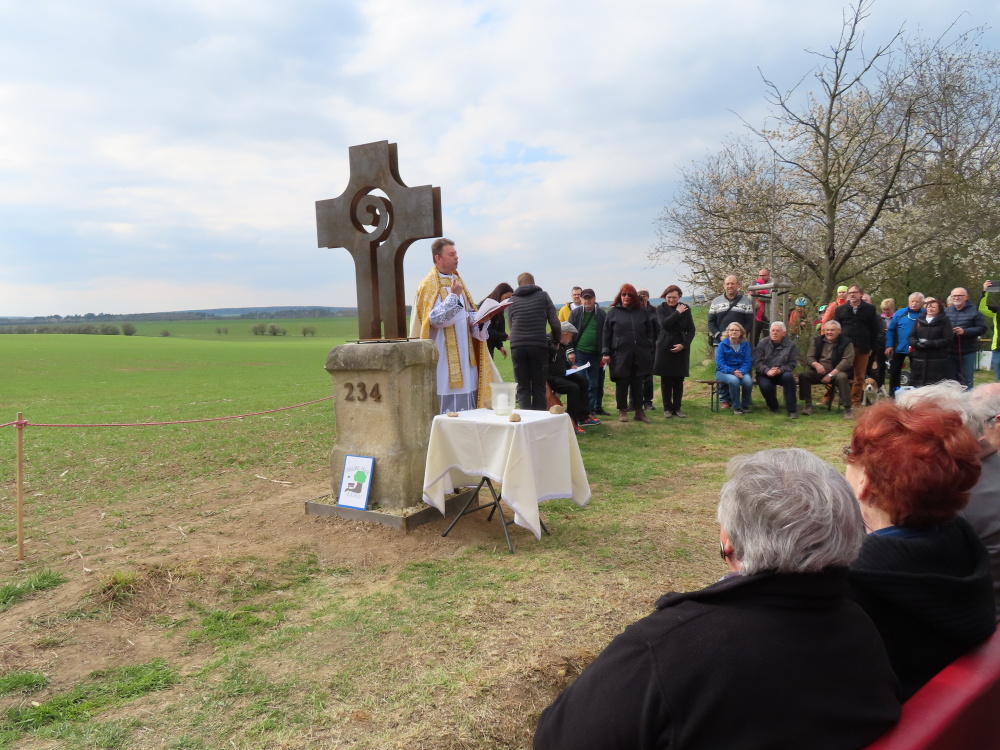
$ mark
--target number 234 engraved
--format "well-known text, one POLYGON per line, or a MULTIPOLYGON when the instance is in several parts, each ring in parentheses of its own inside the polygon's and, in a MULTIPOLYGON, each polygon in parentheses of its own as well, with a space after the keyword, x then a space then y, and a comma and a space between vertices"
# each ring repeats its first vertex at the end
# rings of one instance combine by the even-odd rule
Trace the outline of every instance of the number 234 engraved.
POLYGON ((369 390, 365 382, 360 381, 356 383, 344 383, 344 387, 347 391, 344 401, 354 401, 363 402, 369 400, 376 402, 381 402, 381 395, 379 386, 376 382, 369 390))

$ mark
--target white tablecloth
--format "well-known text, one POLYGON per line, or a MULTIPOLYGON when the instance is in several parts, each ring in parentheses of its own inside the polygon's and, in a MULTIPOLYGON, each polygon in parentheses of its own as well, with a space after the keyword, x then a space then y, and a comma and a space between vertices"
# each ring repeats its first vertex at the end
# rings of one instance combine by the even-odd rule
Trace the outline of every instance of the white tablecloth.
POLYGON ((457 487, 478 484, 483 475, 502 485, 501 497, 515 513, 515 523, 532 531, 538 539, 541 535, 538 507, 540 501, 557 498, 572 498, 581 508, 590 500, 591 492, 571 419, 566 414, 556 415, 540 411, 518 410, 521 422, 510 422, 508 417, 497 417, 490 408, 460 412, 458 417, 436 416, 433 421, 428 449, 423 488, 423 500, 445 514, 445 495, 457 487))

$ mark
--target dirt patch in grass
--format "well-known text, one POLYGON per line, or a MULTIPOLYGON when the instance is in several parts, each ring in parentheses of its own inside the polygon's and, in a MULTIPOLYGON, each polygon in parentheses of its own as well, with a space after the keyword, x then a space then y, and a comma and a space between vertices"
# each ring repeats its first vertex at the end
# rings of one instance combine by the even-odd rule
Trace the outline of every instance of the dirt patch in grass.
MULTIPOLYGON (((67 582, 27 598, 0 615, 0 672, 43 672, 51 682, 37 693, 0 697, 0 708, 46 700, 82 682, 91 671, 164 659, 181 676, 178 685, 101 714, 102 722, 124 722, 127 748, 211 748, 229 743, 248 748, 406 748, 410 750, 528 748, 538 715, 623 627, 648 613, 663 592, 701 588, 725 572, 718 558, 715 508, 725 460, 733 451, 730 438, 689 436, 684 452, 665 460, 660 447, 668 432, 624 423, 614 441, 639 436, 616 454, 590 450, 587 459, 594 500, 582 511, 569 501, 549 501, 542 508, 552 535, 539 540, 511 525, 517 553, 509 556, 500 526, 481 512, 464 518, 445 539, 443 519, 404 534, 378 525, 304 515, 304 503, 330 494, 326 470, 279 472, 231 466, 206 477, 186 476, 126 493, 129 500, 101 506, 39 498, 49 511, 29 514, 28 560, 18 564, 10 537, 0 551, 0 578, 17 581, 46 568, 65 575, 67 582)), ((763 420, 740 423, 744 442, 759 440, 755 430, 772 429, 763 420)), ((114 476, 96 476, 91 481, 114 485, 114 476)), ((4 498, 0 513, 13 514, 13 504, 4 498)), ((597 447, 601 436, 586 436, 597 447)))

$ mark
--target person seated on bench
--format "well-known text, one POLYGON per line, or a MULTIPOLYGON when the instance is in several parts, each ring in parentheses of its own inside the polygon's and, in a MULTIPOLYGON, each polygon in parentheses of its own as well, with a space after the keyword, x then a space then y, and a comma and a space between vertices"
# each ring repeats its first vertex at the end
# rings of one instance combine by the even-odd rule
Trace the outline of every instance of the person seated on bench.
POLYGON ((967 520, 984 544, 990 556, 998 622, 1000 622, 1000 426, 997 419, 1000 414, 1000 383, 981 384, 968 391, 957 381, 947 379, 930 385, 899 392, 895 399, 900 406, 910 407, 919 402, 929 402, 959 413, 964 423, 978 440, 982 472, 976 485, 971 488, 968 503, 959 514, 967 520))
POLYGON ((634 750, 755 747, 842 750, 862 748, 891 727, 900 715, 898 685, 875 627, 858 605, 847 598, 847 570, 863 539, 862 519, 849 485, 836 469, 807 451, 793 448, 770 450, 731 459, 718 506, 721 553, 730 571, 721 581, 697 591, 667 594, 656 603, 656 611, 625 629, 541 715, 534 739, 535 750, 628 748, 634 750))
MULTIPOLYGON (((977 385, 970 391, 964 391, 962 402, 965 421, 980 441, 980 455, 983 471, 978 483, 970 492, 969 502, 964 511, 964 515, 985 545, 991 557, 995 598, 997 603, 997 619, 1000 623, 1000 420, 1000 382, 977 385)), ((945 381, 954 384, 956 381, 945 381)))
POLYGON ((750 412, 751 398, 753 383, 751 375, 753 356, 750 346, 746 339, 746 332, 742 325, 733 321, 726 329, 726 338, 721 340, 716 350, 716 367, 715 380, 725 385, 720 388, 720 406, 731 402, 734 415, 742 415, 750 412))
POLYGON ((953 660, 990 636, 996 630, 995 611, 989 555, 967 520, 958 516, 981 473, 978 442, 956 412, 925 401, 906 407, 887 399, 867 408, 859 418, 849 446, 845 447, 846 475, 856 495, 869 533, 850 571, 851 596, 866 610, 881 634, 906 699, 953 660))
POLYGON ((778 320, 770 324, 768 337, 759 342, 754 353, 754 368, 757 373, 758 386, 768 408, 771 413, 778 413, 780 409, 776 394, 778 386, 782 387, 788 418, 797 418, 796 389, 796 381, 793 371, 798 364, 798 351, 795 342, 788 337, 786 325, 778 320))
POLYGON ((853 346, 847 337, 842 335, 841 324, 832 320, 823 324, 822 335, 815 337, 809 348, 806 359, 807 367, 799 376, 799 398, 805 403, 801 414, 810 416, 813 412, 812 401, 812 386, 819 383, 834 386, 839 393, 842 403, 845 407, 845 417, 852 417, 851 404, 851 386, 848 373, 852 372, 854 357, 853 346))

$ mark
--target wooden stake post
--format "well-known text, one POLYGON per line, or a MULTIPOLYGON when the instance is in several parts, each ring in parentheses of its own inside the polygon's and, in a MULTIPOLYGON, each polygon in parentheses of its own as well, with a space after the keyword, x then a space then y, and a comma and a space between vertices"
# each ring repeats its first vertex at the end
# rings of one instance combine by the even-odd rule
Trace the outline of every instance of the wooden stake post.
POLYGON ((16 513, 17 535, 17 560, 24 560, 24 531, 23 508, 24 444, 23 435, 24 426, 22 413, 18 413, 16 425, 16 513))

